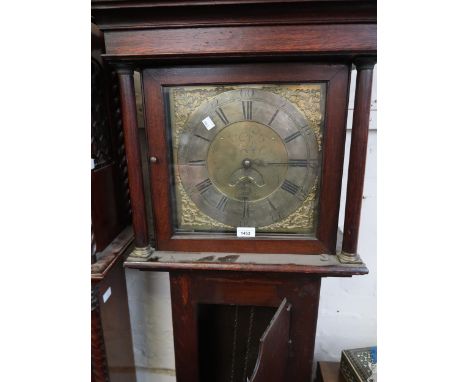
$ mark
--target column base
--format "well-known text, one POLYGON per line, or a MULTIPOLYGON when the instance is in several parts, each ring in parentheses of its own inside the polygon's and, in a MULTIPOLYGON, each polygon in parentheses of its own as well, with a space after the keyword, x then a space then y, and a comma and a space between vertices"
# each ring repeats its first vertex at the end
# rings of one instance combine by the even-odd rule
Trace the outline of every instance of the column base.
POLYGON ((337 256, 338 260, 343 264, 363 264, 363 262, 359 255, 357 254, 358 253, 354 254, 349 253, 342 251, 337 254, 337 256))
POLYGON ((129 258, 140 259, 147 259, 152 256, 155 252, 155 249, 150 246, 145 246, 147 247, 135 247, 131 253, 130 252, 129 258))

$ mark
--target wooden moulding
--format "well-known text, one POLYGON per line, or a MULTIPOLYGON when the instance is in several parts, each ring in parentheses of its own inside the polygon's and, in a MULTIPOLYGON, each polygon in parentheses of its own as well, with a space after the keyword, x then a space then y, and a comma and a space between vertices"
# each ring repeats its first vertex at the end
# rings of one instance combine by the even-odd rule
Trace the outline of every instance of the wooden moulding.
POLYGON ((226 56, 242 56, 304 54, 373 54, 376 50, 376 24, 344 25, 302 25, 223 27, 161 29, 118 31, 109 31, 105 33, 106 45, 106 58, 113 58, 138 57, 138 59, 153 58, 164 58, 226 56))
POLYGON ((376 0, 318 0, 266 0, 222 1, 218 0, 200 1, 179 1, 175 0, 163 1, 125 1, 93 0, 92 5, 92 13, 95 21, 102 30, 166 28, 173 28, 186 26, 189 20, 191 27, 250 25, 285 25, 339 23, 376 23, 376 0))
POLYGON ((123 265, 128 268, 150 271, 180 271, 184 270, 203 271, 224 271, 266 273, 285 273, 306 274, 323 277, 332 276, 342 277, 367 274, 368 270, 365 265, 341 264, 335 255, 288 255, 274 254, 270 255, 264 254, 198 252, 155 251, 153 256, 144 261, 129 257, 123 265))
POLYGON ((133 231, 131 227, 127 227, 102 251, 97 262, 91 265, 91 279, 93 283, 103 280, 108 272, 109 272, 118 261, 121 256, 128 250, 133 241, 133 231))

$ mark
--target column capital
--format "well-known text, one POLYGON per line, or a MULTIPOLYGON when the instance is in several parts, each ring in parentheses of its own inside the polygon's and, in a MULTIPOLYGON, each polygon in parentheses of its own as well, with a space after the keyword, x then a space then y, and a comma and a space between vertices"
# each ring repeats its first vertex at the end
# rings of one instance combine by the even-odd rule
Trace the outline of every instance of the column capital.
POLYGON ((373 69, 377 61, 377 57, 375 56, 358 56, 353 60, 353 64, 355 65, 357 70, 373 69))
POLYGON ((121 62, 110 62, 110 63, 114 68, 118 75, 133 75, 135 69, 133 65, 129 63, 121 62))

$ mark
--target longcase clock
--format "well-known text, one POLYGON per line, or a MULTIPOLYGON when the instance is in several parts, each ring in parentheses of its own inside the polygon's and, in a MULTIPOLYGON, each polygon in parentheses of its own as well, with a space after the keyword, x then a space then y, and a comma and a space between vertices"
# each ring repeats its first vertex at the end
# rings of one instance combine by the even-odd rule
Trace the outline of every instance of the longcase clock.
POLYGON ((177 382, 217 381, 310 381, 311 375, 321 278, 362 275, 368 272, 357 251, 369 119, 372 73, 376 58, 376 3, 372 1, 245 0, 241 1, 162 1, 132 2, 104 0, 92 2, 93 17, 104 33, 108 63, 114 66, 118 74, 129 181, 135 246, 124 266, 147 271, 169 271, 170 277, 177 382), (346 201, 343 243, 337 244, 350 74, 354 64, 357 76, 346 201), (144 157, 140 149, 133 77, 135 70, 141 73, 146 147, 144 157))

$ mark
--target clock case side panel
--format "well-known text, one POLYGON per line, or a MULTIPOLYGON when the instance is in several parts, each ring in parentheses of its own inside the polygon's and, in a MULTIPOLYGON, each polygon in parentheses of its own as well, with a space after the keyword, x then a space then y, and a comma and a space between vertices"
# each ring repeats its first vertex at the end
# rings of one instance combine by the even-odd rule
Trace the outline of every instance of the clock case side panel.
POLYGON ((285 63, 250 64, 156 68, 150 68, 142 70, 145 115, 148 140, 148 156, 158 158, 157 163, 152 163, 149 170, 152 196, 152 204, 155 221, 155 230, 156 246, 158 250, 204 252, 273 253, 308 254, 335 253, 344 155, 348 95, 349 89, 350 66, 345 64, 285 63), (170 170, 171 160, 171 153, 166 125, 166 108, 164 100, 163 86, 181 86, 223 84, 286 83, 301 82, 306 83, 323 82, 327 83, 321 183, 319 190, 318 221, 316 238, 294 237, 280 236, 250 239, 239 239, 233 236, 204 234, 197 237, 181 235, 174 232, 172 204, 172 183, 170 170))

